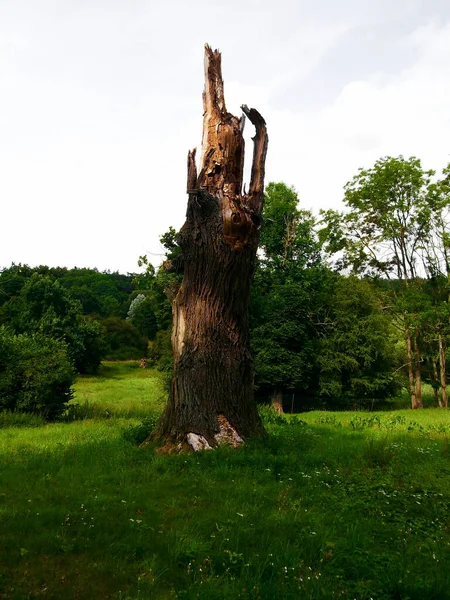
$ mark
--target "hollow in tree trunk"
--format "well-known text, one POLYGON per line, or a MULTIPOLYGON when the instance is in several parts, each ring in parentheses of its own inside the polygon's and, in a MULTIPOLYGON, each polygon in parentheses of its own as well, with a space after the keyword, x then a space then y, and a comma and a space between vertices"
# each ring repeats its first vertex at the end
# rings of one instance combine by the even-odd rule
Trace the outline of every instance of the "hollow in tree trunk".
POLYGON ((199 175, 196 168, 195 149, 188 153, 187 189, 188 197, 186 221, 178 236, 181 254, 172 267, 180 269, 184 275, 181 285, 172 292, 173 327, 172 334, 173 362, 173 378, 168 403, 152 437, 162 442, 161 452, 189 451, 212 448, 222 442, 237 447, 248 437, 264 433, 254 398, 253 382, 254 378, 253 363, 249 348, 248 304, 258 242, 260 218, 263 206, 264 167, 268 140, 265 121, 256 110, 242 106, 244 115, 238 118, 227 112, 224 97, 220 53, 205 46, 205 77, 202 155, 199 175), (256 129, 249 191, 242 193, 244 154, 243 130, 246 115, 256 129))

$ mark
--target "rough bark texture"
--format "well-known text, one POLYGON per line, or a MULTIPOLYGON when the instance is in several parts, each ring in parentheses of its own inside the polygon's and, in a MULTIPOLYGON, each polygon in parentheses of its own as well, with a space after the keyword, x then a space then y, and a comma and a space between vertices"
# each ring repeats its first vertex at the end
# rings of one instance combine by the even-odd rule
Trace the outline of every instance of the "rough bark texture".
POLYGON ((220 53, 205 46, 205 76, 203 133, 200 171, 197 176, 196 150, 188 153, 187 178, 188 203, 186 221, 179 234, 181 253, 178 266, 183 272, 182 284, 172 297, 173 321, 172 341, 174 369, 171 391, 166 409, 152 438, 163 441, 162 452, 209 449, 222 442, 237 447, 246 437, 263 432, 254 399, 253 382, 253 363, 249 348, 248 304, 258 242, 260 217, 263 205, 264 168, 268 140, 264 120, 257 111, 243 106, 242 110, 256 128, 249 194, 241 194, 244 160, 244 146, 243 131, 245 116, 238 118, 227 112, 224 97, 220 53))

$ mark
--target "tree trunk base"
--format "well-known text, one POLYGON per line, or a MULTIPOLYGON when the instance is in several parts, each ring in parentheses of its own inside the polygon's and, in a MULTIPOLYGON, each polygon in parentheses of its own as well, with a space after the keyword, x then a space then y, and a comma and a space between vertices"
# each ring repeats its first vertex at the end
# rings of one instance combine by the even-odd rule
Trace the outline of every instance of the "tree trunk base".
POLYGON ((272 407, 277 414, 280 415, 284 414, 283 405, 283 399, 282 392, 278 390, 276 390, 273 395, 271 401, 272 407))
MULTIPOLYGON (((205 436, 192 432, 175 436, 163 437, 164 444, 155 451, 159 454, 177 454, 185 452, 190 453, 206 450, 212 450, 219 446, 227 446, 235 448, 240 446, 244 443, 244 439, 240 436, 234 427, 229 422, 223 414, 219 414, 218 421, 219 431, 211 437, 207 439, 205 436)), ((146 447, 152 442, 159 440, 151 435, 139 447, 146 447)))

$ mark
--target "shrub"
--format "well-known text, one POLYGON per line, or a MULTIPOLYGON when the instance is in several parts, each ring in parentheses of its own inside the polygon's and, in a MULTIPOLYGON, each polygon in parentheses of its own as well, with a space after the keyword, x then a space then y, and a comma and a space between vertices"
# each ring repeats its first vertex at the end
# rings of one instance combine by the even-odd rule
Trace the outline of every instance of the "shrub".
POLYGON ((106 357, 109 360, 130 360, 139 359, 147 355, 147 341, 132 324, 127 321, 114 317, 110 317, 101 322, 105 332, 104 337, 105 344, 107 348, 106 357))
POLYGON ((76 333, 78 340, 77 348, 79 352, 73 352, 73 358, 76 370, 80 373, 85 374, 93 374, 97 372, 106 349, 105 343, 102 337, 102 328, 98 321, 84 317, 79 321, 76 333))
POLYGON ((0 410, 39 414, 46 419, 54 419, 64 411, 67 403, 72 397, 71 386, 73 382, 75 372, 71 361, 68 357, 66 344, 38 333, 32 335, 22 334, 16 335, 2 326, 0 332, 0 410))

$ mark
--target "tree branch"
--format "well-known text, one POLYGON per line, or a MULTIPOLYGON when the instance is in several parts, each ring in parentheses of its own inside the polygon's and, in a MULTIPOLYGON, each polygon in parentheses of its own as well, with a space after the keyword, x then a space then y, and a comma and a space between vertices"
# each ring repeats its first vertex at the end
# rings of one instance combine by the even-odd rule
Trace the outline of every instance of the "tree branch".
POLYGON ((251 179, 248 196, 248 205, 258 216, 262 213, 265 169, 265 164, 268 142, 268 138, 266 126, 266 122, 257 110, 253 108, 249 109, 245 104, 240 107, 244 113, 249 119, 255 127, 256 133, 253 138, 254 144, 254 148, 251 175, 251 179))

